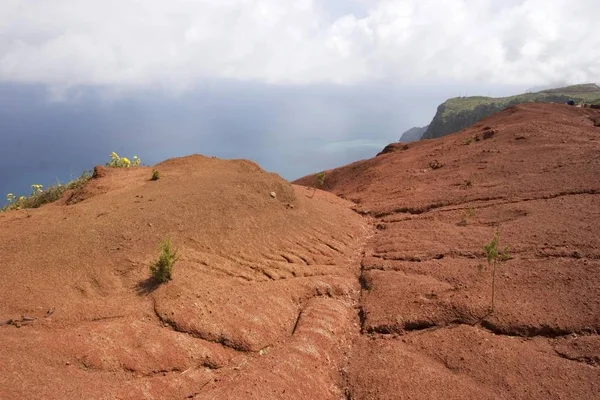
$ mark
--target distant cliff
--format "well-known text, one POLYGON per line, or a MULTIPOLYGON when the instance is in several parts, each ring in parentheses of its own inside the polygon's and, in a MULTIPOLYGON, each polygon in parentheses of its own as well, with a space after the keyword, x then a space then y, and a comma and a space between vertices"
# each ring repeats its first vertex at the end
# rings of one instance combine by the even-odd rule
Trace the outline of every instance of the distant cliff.
POLYGON ((411 142, 420 140, 425 132, 427 131, 428 127, 429 126, 424 126, 426 127, 414 127, 408 130, 402 134, 399 140, 399 142, 411 142))
POLYGON ((441 137, 461 130, 477 122, 510 106, 518 104, 531 102, 556 103, 564 103, 571 99, 579 103, 600 103, 600 87, 595 84, 582 84, 532 93, 528 93, 502 98, 480 97, 461 97, 449 99, 439 106, 435 115, 426 132, 423 133, 422 138, 427 139, 441 137))

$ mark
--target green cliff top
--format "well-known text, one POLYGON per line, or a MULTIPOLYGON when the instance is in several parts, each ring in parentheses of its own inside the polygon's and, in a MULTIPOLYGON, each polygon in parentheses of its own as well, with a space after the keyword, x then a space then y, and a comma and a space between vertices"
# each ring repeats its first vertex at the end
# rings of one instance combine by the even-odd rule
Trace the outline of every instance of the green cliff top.
POLYGON ((506 97, 497 98, 481 96, 463 97, 451 98, 444 103, 444 110, 441 116, 444 118, 457 112, 474 110, 477 106, 494 104, 503 108, 515 104, 531 102, 546 102, 559 101, 558 99, 562 97, 569 98, 579 102, 600 103, 600 87, 593 83, 591 84, 583 84, 554 89, 540 91, 533 93, 527 93, 506 97))

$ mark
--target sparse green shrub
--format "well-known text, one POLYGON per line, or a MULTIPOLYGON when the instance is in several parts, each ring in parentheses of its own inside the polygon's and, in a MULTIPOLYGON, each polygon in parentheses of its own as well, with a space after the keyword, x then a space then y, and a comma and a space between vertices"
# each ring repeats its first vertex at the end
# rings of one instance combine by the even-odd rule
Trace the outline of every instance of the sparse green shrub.
POLYGON ((66 190, 73 190, 81 188, 92 176, 92 171, 84 171, 80 177, 70 182, 66 185, 58 184, 47 187, 45 190, 42 185, 38 184, 31 185, 32 190, 29 197, 23 196, 17 197, 10 193, 5 197, 9 203, 9 204, 1 209, 0 211, 4 211, 18 209, 37 208, 44 204, 51 203, 58 200, 66 190))
POLYGON ((150 265, 150 269, 151 277, 158 283, 165 283, 172 279, 172 273, 174 264, 178 259, 176 251, 171 249, 172 244, 170 239, 166 239, 160 246, 161 252, 158 259, 154 263, 150 265))
POLYGON ((152 172, 151 180, 154 181, 158 180, 160 177, 160 173, 159 171, 154 169, 152 172))
POLYGON ((126 157, 120 157, 116 152, 112 152, 110 156, 111 160, 105 164, 107 167, 120 168, 127 168, 133 166, 138 166, 141 164, 141 160, 136 156, 133 157, 133 162, 126 157))
POLYGON ((325 172, 321 172, 315 175, 315 187, 313 187, 313 193, 308 197, 313 198, 317 187, 322 188, 324 184, 326 175, 325 176, 325 172))
POLYGON ((499 229, 497 229, 491 242, 483 246, 486 254, 488 266, 492 267, 492 277, 491 298, 491 302, 490 313, 494 312, 495 289, 495 285, 496 267, 498 262, 503 262, 510 259, 509 248, 505 246, 504 250, 499 250, 499 238, 500 236, 499 229))
POLYGON ((88 170, 90 171, 84 171, 78 178, 73 180, 66 185, 66 189, 69 190, 74 190, 82 188, 86 182, 87 182, 91 179, 93 175, 93 170, 88 170))

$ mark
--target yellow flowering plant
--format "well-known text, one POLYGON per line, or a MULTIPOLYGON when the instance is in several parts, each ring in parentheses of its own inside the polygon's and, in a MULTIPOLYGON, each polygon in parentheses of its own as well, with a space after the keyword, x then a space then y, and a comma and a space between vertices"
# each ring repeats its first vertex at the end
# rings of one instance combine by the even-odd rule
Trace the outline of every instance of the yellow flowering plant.
POLYGON ((127 168, 133 166, 139 166, 141 163, 140 157, 134 156, 131 161, 128 157, 120 157, 116 152, 112 152, 110 156, 111 160, 105 164, 109 167, 122 168, 127 168))
POLYGON ((34 196, 43 192, 43 185, 39 184, 34 184, 32 185, 31 186, 32 190, 32 194, 30 195, 34 196))
POLYGON ((6 199, 10 205, 11 205, 18 208, 20 203, 21 203, 27 198, 24 196, 16 197, 13 193, 9 193, 8 195, 7 193, 6 199))

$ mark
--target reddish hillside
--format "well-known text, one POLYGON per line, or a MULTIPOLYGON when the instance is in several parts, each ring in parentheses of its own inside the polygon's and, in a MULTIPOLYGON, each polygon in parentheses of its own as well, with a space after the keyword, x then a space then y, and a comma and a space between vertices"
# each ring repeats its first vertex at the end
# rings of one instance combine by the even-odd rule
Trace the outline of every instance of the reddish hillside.
POLYGON ((194 397, 222 399, 279 398, 282 392, 296 398, 340 398, 342 391, 338 373, 356 328, 356 313, 353 306, 359 292, 359 257, 366 229, 361 217, 350 210, 347 203, 324 191, 308 199, 304 191, 246 161, 225 161, 197 156, 170 160, 155 166, 161 173, 160 181, 150 182, 151 168, 106 169, 79 193, 65 195, 64 201, 34 209, 0 213, 0 325, 0 399, 181 399, 194 397), (169 236, 180 255, 172 281, 156 288, 149 281, 149 264, 159 256, 158 244, 169 236))
MULTIPOLYGON (((377 157, 326 172, 324 188, 356 203, 355 210, 371 219, 377 233, 368 240, 362 262, 360 307, 362 334, 355 343, 345 371, 349 399, 482 399, 600 399, 600 142, 599 111, 559 105, 528 105, 512 107, 470 128, 444 138, 390 146, 377 157), (492 274, 483 249, 499 226, 501 248, 508 245, 510 258, 497 266, 494 313, 490 313, 492 274)), ((310 186, 316 182, 314 175, 294 182, 310 186)))

